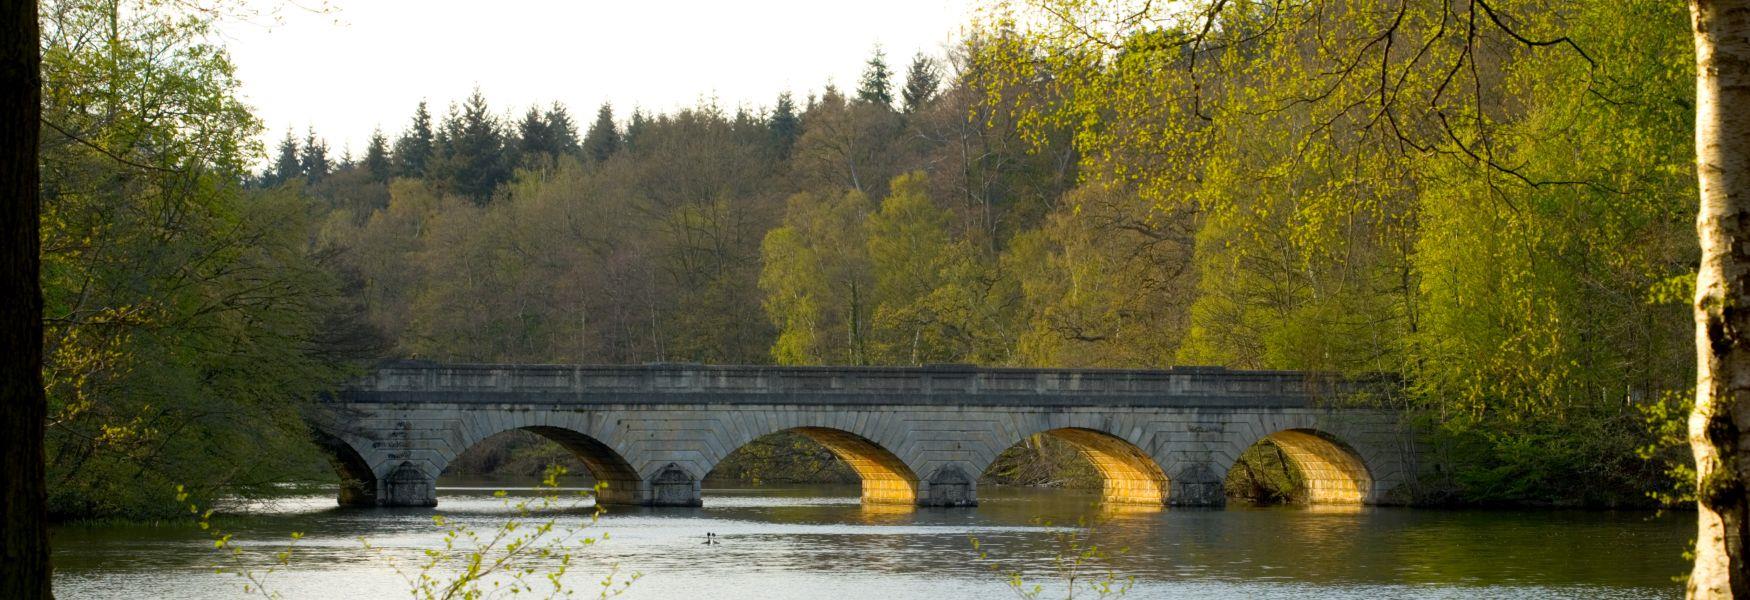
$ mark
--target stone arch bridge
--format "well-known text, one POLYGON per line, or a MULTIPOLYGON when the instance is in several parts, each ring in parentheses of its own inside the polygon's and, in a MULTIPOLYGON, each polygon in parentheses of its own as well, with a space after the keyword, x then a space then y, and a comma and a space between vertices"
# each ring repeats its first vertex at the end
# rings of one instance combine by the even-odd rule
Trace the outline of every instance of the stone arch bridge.
POLYGON ((1306 477, 1311 502, 1381 504, 1406 502, 1417 468, 1414 433, 1402 411, 1384 408, 1397 387, 1387 379, 1343 379, 1297 372, 1229 370, 1209 367, 1135 370, 979 368, 959 365, 911 367, 794 367, 658 364, 639 366, 494 365, 406 362, 387 365, 327 396, 314 424, 343 475, 342 505, 434 506, 437 477, 460 453, 489 436, 515 429, 534 431, 574 451, 597 479, 609 485, 597 500, 611 504, 699 506, 703 478, 732 451, 757 438, 781 431, 798 431, 829 449, 861 475, 863 501, 938 506, 976 506, 978 477, 1006 449, 1038 434, 1057 436, 1080 450, 1104 477, 1103 499, 1110 502, 1207 506, 1224 503, 1222 481, 1243 450, 1264 439, 1272 440, 1306 477))

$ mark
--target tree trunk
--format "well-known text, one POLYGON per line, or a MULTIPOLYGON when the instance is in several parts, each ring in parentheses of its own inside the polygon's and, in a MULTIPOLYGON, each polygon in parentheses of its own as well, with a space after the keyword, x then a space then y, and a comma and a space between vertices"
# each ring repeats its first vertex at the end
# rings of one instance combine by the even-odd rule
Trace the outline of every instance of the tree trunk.
POLYGON ((1690 598, 1750 598, 1750 574, 1747 570, 1745 543, 1750 537, 1750 496, 1746 496, 1746 476, 1750 468, 1750 368, 1750 0, 1691 0, 1697 62, 1696 146, 1700 201, 1697 226, 1702 254, 1696 293, 1698 369, 1697 400, 1689 422, 1689 437, 1697 465, 1698 531, 1694 567, 1687 589, 1690 598))
POLYGON ((4 511, 0 539, 0 599, 52 598, 45 507, 43 442, 46 404, 42 382, 42 302, 39 273, 39 202, 40 56, 36 0, 4 0, 0 9, 0 455, 8 463, 0 472, 0 511, 4 511))

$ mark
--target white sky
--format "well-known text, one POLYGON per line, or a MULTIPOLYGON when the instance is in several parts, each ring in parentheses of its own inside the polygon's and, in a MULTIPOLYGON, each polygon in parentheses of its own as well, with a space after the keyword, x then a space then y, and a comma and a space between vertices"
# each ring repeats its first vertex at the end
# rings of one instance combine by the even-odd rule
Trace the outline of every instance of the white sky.
POLYGON ((291 126, 300 136, 313 124, 336 158, 349 145, 357 158, 373 128, 380 125, 391 138, 406 125, 419 99, 429 99, 435 119, 479 85, 495 112, 520 114, 532 104, 565 103, 581 128, 587 127, 601 101, 611 101, 622 124, 634 106, 664 113, 715 96, 723 108, 770 106, 779 92, 791 89, 799 102, 830 80, 850 91, 876 43, 880 43, 897 73, 918 49, 939 56, 971 18, 972 0, 882 0, 871 2, 824 0, 707 1, 409 0, 334 0, 329 15, 287 10, 275 25, 232 23, 223 32, 246 97, 266 126, 265 144, 270 150, 291 126))

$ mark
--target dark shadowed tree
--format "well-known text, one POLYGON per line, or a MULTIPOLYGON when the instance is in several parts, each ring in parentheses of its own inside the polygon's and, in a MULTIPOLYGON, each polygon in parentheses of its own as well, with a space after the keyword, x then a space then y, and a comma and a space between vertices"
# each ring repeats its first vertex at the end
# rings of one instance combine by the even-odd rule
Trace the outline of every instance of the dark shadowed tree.
POLYGON ((583 147, 586 154, 590 159, 598 163, 605 161, 618 151, 621 142, 620 134, 614 121, 612 109, 610 103, 604 103, 600 108, 596 119, 587 132, 583 141, 583 147))
POLYGON ((41 112, 40 52, 36 1, 6 2, 0 13, 0 130, 0 349, 0 447, 0 453, 10 464, 5 468, 0 498, 0 597, 27 600, 52 597, 48 538, 45 514, 44 449, 46 401, 42 380, 43 306, 39 275, 39 170, 37 157, 41 112))
POLYGON ((520 166, 530 166, 544 164, 551 159, 555 153, 547 122, 539 110, 532 107, 525 113, 525 117, 517 124, 518 138, 515 145, 516 163, 520 166))
POLYGON ((651 118, 639 108, 635 107, 629 119, 624 135, 624 144, 626 148, 635 152, 641 149, 640 142, 650 128, 651 118))
POLYGON ((920 51, 915 56, 908 69, 906 83, 902 92, 903 112, 910 114, 920 109, 934 97, 941 83, 941 72, 935 61, 920 51))
POLYGON ((396 174, 405 177, 423 177, 427 172, 428 164, 433 155, 435 141, 431 117, 426 102, 422 100, 418 105, 411 125, 396 142, 393 154, 396 174))
POLYGON ((769 117, 768 127, 770 131, 775 156, 781 160, 788 160, 796 140, 801 135, 802 125, 790 92, 786 91, 779 95, 775 106, 769 117))
POLYGON ((386 139, 380 128, 374 129, 369 141, 363 162, 363 166, 372 181, 382 182, 388 180, 392 175, 392 166, 386 139))
POLYGON ((313 127, 308 130, 299 160, 303 174, 312 183, 319 182, 328 175, 333 166, 327 155, 328 149, 325 142, 317 137, 313 127))
POLYGON ((546 131, 554 152, 558 154, 576 154, 581 149, 576 126, 564 105, 556 102, 543 114, 546 125, 546 131))
POLYGON ((300 157, 298 142, 292 132, 288 130, 285 137, 278 147, 278 153, 273 171, 268 176, 266 182, 269 186, 283 184, 295 178, 303 176, 303 164, 300 157))
POLYGON ((508 178, 510 171, 505 151, 504 136, 492 115, 481 91, 476 89, 463 104, 459 113, 454 113, 443 123, 439 146, 442 171, 430 174, 445 179, 455 191, 480 205, 488 202, 497 186, 508 178))
POLYGON ((867 63, 861 78, 857 95, 858 99, 863 102, 891 108, 893 101, 892 79, 893 73, 887 64, 884 52, 878 45, 867 63))

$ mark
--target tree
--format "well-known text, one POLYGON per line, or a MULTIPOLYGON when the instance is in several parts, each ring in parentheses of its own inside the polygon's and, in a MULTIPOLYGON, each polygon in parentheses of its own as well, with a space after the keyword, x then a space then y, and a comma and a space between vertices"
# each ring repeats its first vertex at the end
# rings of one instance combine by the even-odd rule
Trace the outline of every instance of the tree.
POLYGON ((307 133, 300 158, 300 168, 305 177, 312 183, 319 182, 328 175, 332 167, 330 160, 327 155, 327 147, 325 142, 317 137, 312 126, 307 133))
POLYGON ((1750 430, 1750 310, 1750 261, 1742 249, 1750 240, 1750 0, 1691 0, 1696 61, 1696 95, 1695 138, 1700 200, 1697 223, 1703 255, 1696 283, 1697 398, 1690 422, 1689 437, 1695 457, 1699 529, 1693 570, 1686 590, 1691 598, 1750 598, 1750 443, 1745 437, 1750 430))
POLYGON ((603 103, 598 112, 597 117, 586 134, 583 141, 583 150, 590 159, 597 163, 604 162, 618 151, 621 143, 620 134, 614 121, 611 103, 603 103))
POLYGON ((804 131, 795 144, 793 170, 806 182, 826 188, 854 189, 869 194, 883 194, 886 185, 896 173, 904 156, 895 150, 896 141, 904 132, 902 118, 889 107, 866 102, 848 101, 829 87, 826 94, 803 116, 804 131))
POLYGON ((280 185, 303 176, 305 166, 300 157, 299 144, 289 128, 278 148, 278 156, 273 170, 268 178, 268 185, 280 185))
POLYGON ((47 411, 42 377, 43 303, 40 287, 39 236, 39 172, 37 155, 41 122, 40 46, 37 2, 7 2, 0 16, 0 114, 7 121, 0 128, 0 243, 0 347, 7 350, 0 354, 0 453, 9 461, 0 493, 0 591, 0 597, 28 600, 52 597, 48 531, 45 510, 44 433, 47 411))
POLYGON ((517 126, 518 138, 516 144, 517 163, 521 165, 536 164, 544 164, 554 156, 553 142, 546 120, 538 109, 531 107, 517 126))
POLYGON ((628 150, 637 151, 640 147, 640 142, 651 127, 652 118, 640 108, 635 107, 630 117, 623 136, 624 145, 628 150))
POLYGON ((776 157, 780 160, 787 160, 802 129, 801 122, 790 92, 786 91, 780 94, 768 120, 768 127, 771 134, 776 157))
POLYGON ((426 175, 429 162, 435 150, 434 130, 426 102, 422 100, 418 105, 411 125, 395 143, 393 155, 397 175, 404 177, 422 177, 426 175))
POLYGON ((861 77, 857 94, 858 100, 870 104, 891 109, 894 98, 892 92, 892 71, 886 63, 885 53, 878 45, 874 50, 861 77))
POLYGON ((543 115, 551 147, 556 154, 572 155, 580 152, 580 144, 575 123, 571 119, 565 106, 556 101, 543 115))
POLYGON ((49 413, 45 435, 49 515, 53 518, 153 518, 178 510, 172 484, 183 484, 196 499, 264 493, 280 481, 320 477, 321 458, 302 417, 316 391, 338 380, 341 373, 326 326, 340 326, 337 285, 311 256, 313 203, 292 189, 249 189, 244 177, 258 153, 259 123, 241 100, 234 66, 217 45, 213 13, 137 9, 129 3, 54 2, 42 36, 42 120, 53 132, 40 143, 42 221, 43 373, 49 413))
MULTIPOLYGON (((1682 176, 1686 125, 1690 65, 1679 48, 1691 39, 1680 9, 1669 3, 1543 3, 1506 13, 1495 2, 1157 3, 1028 2, 1030 15, 1001 23, 978 40, 969 74, 982 89, 999 92, 1025 137, 1037 143, 1064 127, 1072 131, 1081 180, 1115 186, 1158 216, 1189 214, 1195 230, 1196 292, 1179 359, 1222 364, 1397 371, 1413 384, 1406 400, 1437 415, 1442 434, 1469 453, 1451 470, 1454 488, 1479 500, 1532 501, 1545 494, 1584 503, 1624 502, 1597 490, 1653 491, 1660 480, 1628 449, 1652 440, 1638 413, 1687 385, 1686 344, 1676 342, 1683 306, 1646 301, 1682 285, 1697 250, 1680 224, 1695 193, 1682 176), (1555 448, 1530 460, 1515 448, 1555 448)), ((1085 219, 1112 214, 1076 207, 1085 219)))
POLYGON ((371 180, 379 182, 387 181, 393 174, 387 141, 380 128, 374 129, 369 140, 363 165, 371 180))
POLYGON ((427 174, 447 182, 453 190, 479 204, 487 204, 498 185, 510 177, 510 168, 505 152, 504 136, 498 123, 491 114, 483 93, 477 89, 464 102, 459 112, 452 112, 441 125, 438 147, 441 169, 427 174))
POLYGON ((933 59, 919 51, 915 56, 908 69, 906 83, 902 91, 903 113, 910 114, 916 112, 934 98, 941 82, 941 72, 933 59))
POLYGON ((868 347, 873 283, 864 227, 872 208, 865 194, 851 190, 840 195, 799 194, 790 198, 783 225, 767 232, 761 247, 760 287, 765 293, 764 309, 779 333, 771 348, 772 357, 780 364, 869 364, 868 347))

